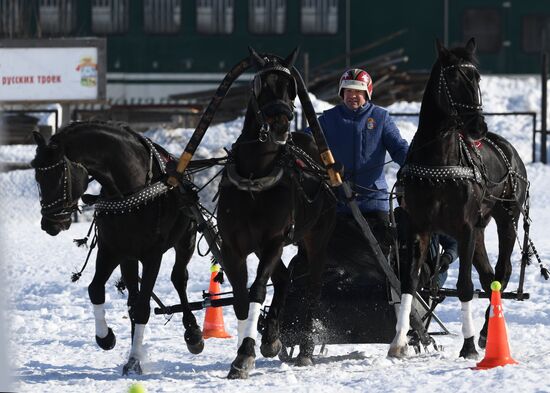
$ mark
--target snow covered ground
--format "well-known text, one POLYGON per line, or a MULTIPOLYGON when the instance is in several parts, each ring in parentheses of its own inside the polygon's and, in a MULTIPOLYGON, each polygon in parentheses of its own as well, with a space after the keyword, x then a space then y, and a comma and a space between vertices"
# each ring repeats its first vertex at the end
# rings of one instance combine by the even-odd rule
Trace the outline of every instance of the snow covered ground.
MULTIPOLYGON (((95 345, 93 316, 87 293, 87 286, 93 274, 93 263, 84 273, 80 281, 71 284, 70 276, 84 261, 87 250, 74 247, 72 240, 86 235, 89 222, 74 223, 69 230, 54 238, 41 231, 37 189, 31 169, 0 174, 0 231, 3 297, 6 302, 7 350, 1 349, 11 363, 12 390, 23 392, 124 392, 138 379, 149 392, 226 391, 255 392, 266 389, 273 391, 365 391, 425 392, 448 390, 464 392, 497 390, 501 392, 550 392, 550 384, 547 373, 550 368, 550 283, 541 279, 537 266, 528 267, 525 286, 532 299, 523 302, 503 301, 512 355, 521 364, 481 372, 471 370, 474 361, 457 359, 461 344, 459 301, 450 298, 438 308, 438 314, 456 336, 438 337, 437 342, 444 346, 444 351, 412 355, 404 360, 386 359, 387 345, 354 345, 328 346, 328 356, 319 359, 313 368, 297 368, 274 359, 259 358, 249 380, 229 381, 225 377, 236 352, 236 339, 208 339, 203 354, 193 356, 186 351, 179 315, 169 319, 153 315, 145 333, 149 360, 144 366, 145 375, 135 378, 122 378, 121 370, 130 349, 130 326, 126 310, 125 297, 118 294, 114 286, 118 273, 114 274, 107 286, 107 320, 119 338, 113 350, 104 352, 95 345)), ((518 150, 526 163, 531 186, 531 235, 544 262, 550 262, 550 246, 544 229, 550 218, 550 166, 531 163, 531 127, 529 118, 519 117, 488 118, 490 129, 508 138, 518 150)), ((512 78, 488 77, 482 80, 483 101, 486 112, 533 111, 540 113, 540 79, 535 77, 512 78)), ((210 128, 196 157, 220 156, 235 139, 242 125, 242 118, 229 123, 210 128)), ((200 299, 209 282, 209 259, 195 255, 190 265, 189 295, 192 301, 200 299)), ((148 135, 174 153, 179 154, 193 130, 152 130, 148 135)), ((179 302, 169 279, 174 253, 167 252, 155 290, 166 305, 179 302)), ((31 161, 35 148, 28 146, 0 146, 0 161, 31 161)), ((498 249, 495 227, 491 225, 487 231, 487 247, 490 259, 496 261, 498 249)), ((404 137, 410 141, 416 129, 416 119, 396 118, 404 137)), ((393 112, 418 112, 420 103, 400 102, 388 108, 393 112)), ((478 331, 482 325, 486 299, 474 303, 474 319, 478 331)), ((517 245, 513 255, 514 273, 509 288, 517 288, 520 255, 517 245)), ((228 307, 224 312, 226 330, 236 335, 236 318, 228 307)), ((451 287, 457 279, 457 266, 451 266, 448 283, 451 287)), ((291 246, 285 250, 284 259, 288 261, 295 250, 291 246)), ((394 181, 396 168, 389 166, 388 178, 394 181)), ((214 193, 211 189, 202 196, 207 202, 214 193)), ((250 273, 254 273, 256 261, 250 257, 250 273)), ((198 321, 203 321, 203 312, 197 312, 198 321)), ((318 111, 327 104, 316 102, 318 111)))

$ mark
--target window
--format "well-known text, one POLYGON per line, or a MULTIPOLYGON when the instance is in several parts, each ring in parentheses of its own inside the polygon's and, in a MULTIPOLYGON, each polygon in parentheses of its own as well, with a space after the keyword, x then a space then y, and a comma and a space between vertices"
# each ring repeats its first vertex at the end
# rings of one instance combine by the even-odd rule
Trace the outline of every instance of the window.
POLYGON ((181 0, 143 0, 144 12, 144 30, 149 33, 174 33, 179 31, 181 24, 181 0))
POLYGON ((477 46, 477 51, 481 53, 495 53, 501 50, 503 38, 502 33, 502 22, 501 11, 498 9, 468 9, 464 12, 463 19, 463 41, 465 42, 474 36, 477 46))
POLYGON ((197 30, 199 33, 210 34, 231 34, 233 31, 234 5, 234 0, 197 0, 196 6, 197 10, 197 30))
POLYGON ((283 34, 285 30, 286 20, 286 0, 249 0, 249 31, 256 34, 283 34))
POLYGON ((39 7, 38 11, 39 15, 39 21, 40 35, 53 36, 59 36, 68 35, 75 32, 76 26, 76 0, 39 0, 39 7))
POLYGON ((24 35, 24 26, 27 25, 24 12, 23 4, 26 0, 0 0, 0 37, 13 38, 24 35))
POLYGON ((305 34, 336 34, 338 29, 338 0, 301 0, 301 31, 305 34))
POLYGON ((92 0, 92 32, 98 34, 125 33, 128 29, 128 11, 129 0, 92 0))
POLYGON ((522 49, 528 53, 540 53, 542 48, 543 40, 543 32, 545 35, 545 47, 546 51, 550 51, 550 15, 531 15, 527 16, 524 16, 522 22, 522 49))

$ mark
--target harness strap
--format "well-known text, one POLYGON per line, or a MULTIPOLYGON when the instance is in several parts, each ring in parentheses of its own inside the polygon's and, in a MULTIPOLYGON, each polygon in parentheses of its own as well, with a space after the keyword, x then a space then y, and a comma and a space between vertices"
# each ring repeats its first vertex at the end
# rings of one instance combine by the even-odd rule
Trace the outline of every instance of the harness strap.
POLYGON ((95 209, 97 213, 123 214, 131 211, 168 192, 171 188, 166 185, 162 180, 151 184, 153 176, 153 161, 156 161, 162 175, 166 174, 166 165, 160 154, 152 141, 129 128, 125 128, 131 133, 138 137, 139 140, 143 142, 149 151, 149 165, 146 180, 146 186, 141 190, 123 198, 111 199, 98 199, 95 203, 95 209))
POLYGON ((437 181, 448 180, 454 180, 458 179, 463 180, 471 180, 479 182, 481 178, 481 175, 477 167, 454 166, 429 166, 414 164, 405 164, 400 171, 400 176, 407 177, 414 177, 422 179, 433 179, 437 181))
MULTIPOLYGON (((92 252, 95 247, 96 247, 97 243, 97 226, 95 226, 96 217, 94 213, 94 218, 90 227, 87 235, 86 238, 87 239, 91 232, 93 227, 95 229, 94 231, 94 235, 92 239, 88 253, 85 261, 80 271, 76 273, 73 273, 71 277, 72 282, 75 282, 79 280, 82 274, 86 267, 92 252)), ((82 245, 77 242, 77 245, 82 245)))
POLYGON ((269 175, 259 178, 245 178, 239 175, 236 168, 236 164, 231 162, 226 165, 226 177, 230 184, 222 181, 221 186, 233 185, 238 189, 242 191, 253 192, 262 192, 274 187, 280 182, 283 177, 284 171, 282 167, 276 165, 270 173, 269 175))
POLYGON ((95 208, 96 212, 101 213, 106 213, 121 214, 132 211, 132 209, 138 208, 152 200, 166 193, 171 189, 162 181, 158 181, 147 187, 125 198, 108 200, 103 199, 96 201, 95 208))

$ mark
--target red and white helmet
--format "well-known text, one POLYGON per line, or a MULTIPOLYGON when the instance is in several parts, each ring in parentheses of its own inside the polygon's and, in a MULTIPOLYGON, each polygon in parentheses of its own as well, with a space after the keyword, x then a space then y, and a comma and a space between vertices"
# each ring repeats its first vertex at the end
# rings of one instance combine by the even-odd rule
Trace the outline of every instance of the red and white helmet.
POLYGON ((355 68, 356 69, 351 69, 345 72, 340 79, 338 92, 339 96, 343 97, 343 89, 348 88, 357 90, 366 91, 367 96, 369 101, 371 99, 372 95, 373 86, 372 79, 368 73, 364 70, 355 68))

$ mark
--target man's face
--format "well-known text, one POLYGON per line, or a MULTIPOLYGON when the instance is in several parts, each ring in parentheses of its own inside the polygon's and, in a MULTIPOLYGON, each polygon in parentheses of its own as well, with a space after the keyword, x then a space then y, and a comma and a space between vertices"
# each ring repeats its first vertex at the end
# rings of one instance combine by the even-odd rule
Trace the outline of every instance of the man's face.
POLYGON ((366 91, 345 88, 343 92, 343 99, 346 106, 351 110, 355 110, 365 105, 366 101, 366 91))

